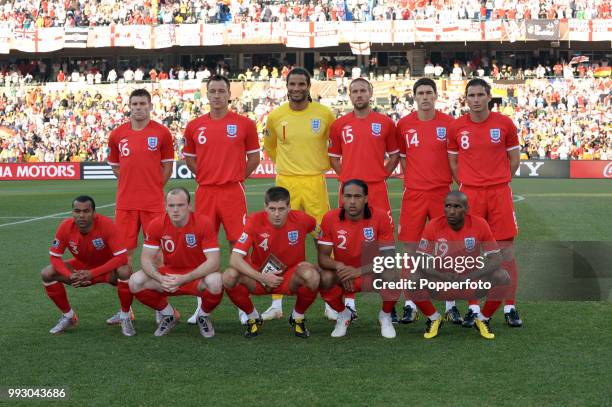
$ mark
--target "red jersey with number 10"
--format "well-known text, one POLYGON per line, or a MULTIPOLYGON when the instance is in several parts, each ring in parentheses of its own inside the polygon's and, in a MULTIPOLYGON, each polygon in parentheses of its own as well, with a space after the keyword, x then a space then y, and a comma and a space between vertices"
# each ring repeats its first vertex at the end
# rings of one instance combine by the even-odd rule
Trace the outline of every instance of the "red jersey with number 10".
POLYGON ((351 179, 360 179, 366 182, 383 182, 388 175, 385 169, 385 153, 390 154, 398 153, 397 143, 395 137, 395 125, 389 117, 373 111, 365 118, 356 117, 352 112, 336 120, 330 128, 330 142, 328 153, 330 157, 342 158, 342 170, 340 176, 340 181, 345 182, 351 179))
POLYGON ((211 221, 206 217, 197 217, 194 213, 190 213, 188 223, 182 227, 176 227, 171 221, 167 214, 163 214, 152 221, 148 229, 148 233, 145 238, 144 247, 149 248, 162 250, 164 265, 177 269, 194 269, 206 261, 206 253, 220 250, 218 244, 216 232, 211 221))
POLYGON ((157 212, 164 212, 164 200, 162 170, 161 162, 172 162, 174 158, 173 138, 169 130, 161 124, 151 120, 144 129, 137 131, 132 129, 130 122, 123 124, 111 132, 108 143, 110 151, 107 164, 120 167, 120 173, 118 185, 116 208, 120 210, 139 210, 157 212))
POLYGON ((253 121, 232 111, 228 112, 223 118, 216 120, 211 118, 209 114, 201 116, 188 123, 184 133, 184 155, 191 157, 196 157, 197 169, 196 180, 199 185, 221 185, 233 182, 241 182, 245 180, 246 164, 246 154, 259 153, 260 147, 256 127, 253 121))
POLYGON ((247 256, 252 247, 250 260, 258 268, 264 264, 271 253, 289 268, 305 261, 305 243, 307 235, 315 229, 316 225, 315 218, 301 211, 295 210, 290 210, 285 224, 279 228, 274 227, 268 220, 268 214, 264 211, 257 212, 250 215, 245 226, 243 233, 235 245, 233 251, 247 256))
POLYGON ((461 184, 471 186, 488 186, 511 182, 512 177, 508 155, 509 151, 520 148, 516 127, 510 118, 497 112, 490 112, 486 120, 477 124, 472 121, 469 113, 459 118, 450 126, 448 140, 448 153, 458 155, 458 177, 461 184))
POLYGON ((406 159, 406 169, 404 175, 404 186, 409 189, 425 191, 449 186, 453 182, 447 155, 447 136, 449 127, 454 119, 449 115, 436 111, 435 117, 428 121, 423 121, 418 118, 418 113, 414 112, 403 118, 397 123, 396 134, 401 157, 406 159))

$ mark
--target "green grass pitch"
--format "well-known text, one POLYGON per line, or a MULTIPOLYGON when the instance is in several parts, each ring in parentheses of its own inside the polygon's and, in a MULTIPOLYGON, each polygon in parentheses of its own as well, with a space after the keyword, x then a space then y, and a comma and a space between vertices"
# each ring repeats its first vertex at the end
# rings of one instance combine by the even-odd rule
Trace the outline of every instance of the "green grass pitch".
MULTIPOLYGON (((503 325, 503 315, 496 314, 492 324, 497 337, 492 342, 480 338, 476 331, 443 324, 440 336, 432 341, 423 340, 424 319, 410 326, 397 326, 398 336, 394 341, 381 338, 377 321, 379 299, 371 295, 357 297, 359 319, 350 327, 347 337, 335 340, 329 337, 334 325, 323 318, 323 305, 319 299, 309 311, 308 324, 312 337, 305 341, 291 335, 286 319, 266 323, 259 338, 244 340, 234 307, 226 296, 213 315, 217 336, 210 341, 200 337, 197 327, 181 323, 168 337, 154 338, 154 313, 135 302, 137 337, 123 338, 118 327, 106 327, 104 320, 119 308, 114 288, 102 285, 84 289, 68 289, 69 300, 81 319, 78 328, 55 337, 47 333, 60 314, 44 293, 38 272, 48 263, 48 247, 61 218, 67 216, 73 196, 84 193, 93 195, 102 214, 113 216, 115 181, 0 182, 0 233, 3 287, 0 344, 0 386, 68 386, 70 401, 47 403, 64 405, 121 405, 164 406, 168 405, 365 406, 392 405, 497 406, 600 406, 612 404, 611 370, 612 350, 610 274, 591 278, 567 278, 563 284, 585 289, 584 298, 597 291, 601 301, 560 301, 567 293, 558 281, 565 262, 541 254, 554 241, 612 241, 612 183, 608 180, 566 180, 518 179, 513 182, 520 233, 519 244, 528 247, 519 261, 519 307, 526 326, 514 330, 503 325)), ((251 180, 247 187, 250 210, 260 210, 263 205, 263 193, 273 180, 251 180)), ((396 219, 399 214, 402 187, 400 180, 391 180, 388 186, 396 219)), ((171 300, 187 319, 195 307, 193 298, 176 298, 171 300)), ((331 204, 337 200, 337 182, 330 181, 331 204)), ((270 304, 267 297, 254 300, 261 312, 270 304)), ((172 181, 171 185, 182 185, 194 190, 194 181, 172 181)), ((283 306, 287 316, 294 300, 288 297, 283 306)), ((309 246, 309 258, 314 261, 314 250, 309 246)), ((222 250, 227 264, 227 245, 222 250)))

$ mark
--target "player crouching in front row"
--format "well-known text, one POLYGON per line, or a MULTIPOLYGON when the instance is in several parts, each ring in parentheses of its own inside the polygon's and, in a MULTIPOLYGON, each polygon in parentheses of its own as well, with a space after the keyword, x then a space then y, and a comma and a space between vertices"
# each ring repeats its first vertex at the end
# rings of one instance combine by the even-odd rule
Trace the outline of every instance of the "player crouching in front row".
POLYGON ((82 195, 72 201, 72 218, 64 220, 59 227, 50 249, 50 264, 42 270, 41 275, 46 293, 63 314, 57 324, 49 332, 53 334, 58 334, 77 324, 78 320, 68 301, 64 284, 77 288, 102 283, 116 284, 121 306, 120 316, 122 333, 128 337, 135 334, 131 320, 130 310, 132 298, 127 282, 130 277, 131 270, 128 264, 127 250, 111 219, 95 212, 95 202, 90 196, 82 195), (61 259, 67 248, 75 258, 66 261, 61 259))
MULTIPOLYGON (((343 296, 347 293, 366 291, 366 286, 372 286, 373 277, 371 264, 373 256, 384 255, 393 256, 395 252, 393 225, 388 215, 382 210, 368 207, 368 185, 361 180, 351 179, 344 183, 342 189, 343 199, 342 208, 332 210, 324 216, 321 226, 322 235, 318 242, 318 259, 321 269, 321 297, 339 314, 331 337, 344 337, 353 318, 353 311, 344 305, 343 296)), ((395 338, 396 334, 391 318, 391 314, 399 293, 382 291, 383 302, 379 317, 381 328, 381 335, 386 338, 395 338)))
POLYGON ((202 298, 202 303, 198 311, 197 323, 202 336, 209 338, 214 337, 214 328, 209 318, 210 314, 222 300, 223 290, 221 275, 218 271, 220 263, 220 251, 212 222, 206 217, 197 217, 190 209, 190 195, 186 189, 179 187, 167 191, 165 205, 166 213, 151 222, 141 255, 142 270, 133 274, 129 282, 130 289, 140 302, 160 312, 162 316, 154 336, 162 336, 167 334, 179 323, 180 315, 168 302, 168 296, 190 295, 202 298), (160 250, 163 252, 164 266, 156 267, 156 259, 160 250))
POLYGON ((230 259, 230 266, 223 274, 223 283, 229 297, 236 306, 247 314, 248 318, 245 337, 250 338, 257 336, 263 321, 250 299, 250 295, 267 295, 272 294, 297 295, 295 307, 289 319, 296 336, 306 339, 310 334, 305 325, 305 312, 315 300, 319 285, 319 274, 315 266, 305 261, 305 242, 307 235, 315 229, 316 220, 303 212, 290 209, 290 198, 289 191, 281 187, 272 187, 265 193, 265 210, 250 215, 241 236, 234 247, 230 259))

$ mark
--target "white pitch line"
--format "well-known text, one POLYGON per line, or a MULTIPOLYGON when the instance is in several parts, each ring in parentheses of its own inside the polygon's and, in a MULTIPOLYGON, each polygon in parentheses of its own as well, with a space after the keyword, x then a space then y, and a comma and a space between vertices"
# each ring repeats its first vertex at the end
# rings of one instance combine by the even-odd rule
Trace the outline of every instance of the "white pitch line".
MULTIPOLYGON (((26 223, 53 218, 62 215, 66 215, 71 213, 71 211, 66 211, 68 212, 64 212, 52 214, 40 217, 36 217, 23 220, 19 221, 2 224, 0 224, 0 227, 4 227, 9 226, 26 223)), ((115 203, 105 205, 99 206, 96 209, 109 207, 115 205, 115 203)))

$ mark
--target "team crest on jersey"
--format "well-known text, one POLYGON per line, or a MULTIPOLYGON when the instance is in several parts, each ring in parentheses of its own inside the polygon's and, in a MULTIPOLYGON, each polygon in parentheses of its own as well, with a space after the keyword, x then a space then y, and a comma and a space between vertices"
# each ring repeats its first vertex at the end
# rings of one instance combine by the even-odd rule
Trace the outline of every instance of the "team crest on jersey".
POLYGON ((473 237, 467 237, 465 238, 464 239, 464 244, 467 251, 470 252, 474 250, 476 246, 476 239, 473 237))
POLYGON ((185 234, 185 240, 188 247, 192 248, 196 246, 196 238, 194 234, 188 233, 190 234, 185 234))
POLYGON ((238 241, 243 244, 247 241, 248 237, 248 234, 243 232, 238 240, 238 241))
POLYGON ((494 128, 496 129, 490 129, 490 136, 491 142, 495 143, 499 143, 501 138, 501 132, 499 128, 494 128))
POLYGON ((100 250, 104 249, 105 245, 104 240, 101 238, 97 238, 92 240, 92 243, 95 249, 100 250))
POLYGON ((293 230, 288 232, 288 236, 289 244, 291 245, 295 245, 298 241, 299 237, 299 233, 297 230, 293 230))
POLYGON ((436 130, 436 136, 439 141, 445 141, 446 139, 446 128, 444 127, 437 127, 436 130))
POLYGON ((231 138, 232 138, 236 137, 237 133, 237 125, 233 124, 228 124, 227 127, 227 136, 231 138))
POLYGON ((321 127, 321 120, 319 119, 312 119, 311 122, 311 128, 313 132, 317 133, 320 131, 321 127))
POLYGON ((372 133, 374 136, 380 136, 382 128, 382 127, 381 123, 371 123, 371 127, 372 133))
POLYGON ((52 245, 53 248, 58 248, 60 244, 60 242, 57 238, 53 240, 52 245))
POLYGON ((428 245, 429 244, 427 239, 422 238, 419 243, 418 249, 422 251, 427 249, 428 245))
POLYGON ((158 145, 158 141, 157 137, 153 136, 147 138, 147 145, 149 150, 153 151, 157 149, 158 145))
POLYGON ((372 241, 374 238, 374 231, 372 227, 365 227, 367 228, 363 228, 363 234, 364 238, 368 241, 372 241))

